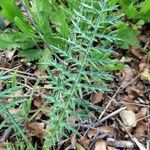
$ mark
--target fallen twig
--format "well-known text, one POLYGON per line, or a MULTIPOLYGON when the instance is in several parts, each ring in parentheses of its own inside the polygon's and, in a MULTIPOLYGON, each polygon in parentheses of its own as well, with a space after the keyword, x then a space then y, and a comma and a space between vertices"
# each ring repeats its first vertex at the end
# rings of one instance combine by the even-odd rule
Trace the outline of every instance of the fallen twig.
POLYGON ((121 140, 117 140, 112 138, 107 138, 107 140, 106 141, 109 146, 111 146, 119 148, 126 148, 133 149, 134 147, 134 143, 130 141, 121 140))
POLYGON ((122 111, 126 109, 126 107, 121 107, 123 108, 120 108, 117 110, 106 116, 99 121, 93 126, 96 127, 100 126, 101 123, 105 121, 111 117, 116 115, 122 111))
POLYGON ((124 89, 136 80, 140 75, 139 73, 138 75, 129 82, 127 82, 129 83, 122 87, 119 87, 115 93, 110 100, 104 110, 99 117, 99 121, 101 119, 107 110, 108 108, 111 104, 114 99, 118 93, 124 89))
POLYGON ((122 122, 118 119, 117 120, 122 127, 123 127, 126 132, 130 137, 132 141, 134 141, 136 145, 137 145, 140 150, 145 150, 147 149, 143 146, 144 145, 140 143, 136 138, 132 136, 128 130, 126 128, 122 122))

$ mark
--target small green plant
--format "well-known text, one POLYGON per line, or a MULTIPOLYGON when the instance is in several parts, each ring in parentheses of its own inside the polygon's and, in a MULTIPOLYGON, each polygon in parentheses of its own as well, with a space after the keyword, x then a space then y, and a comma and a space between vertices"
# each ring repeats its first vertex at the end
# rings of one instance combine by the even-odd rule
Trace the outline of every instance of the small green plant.
POLYGON ((122 38, 122 40, 118 42, 118 45, 123 49, 127 49, 131 46, 135 46, 139 45, 138 36, 140 33, 137 29, 133 29, 130 25, 126 23, 123 23, 119 25, 118 28, 118 36, 121 40, 122 38))
MULTIPOLYGON (((5 87, 6 85, 6 88, 2 89, 4 90, 0 92, 0 113, 2 121, 1 121, 0 125, 0 129, 2 129, 6 127, 4 126, 8 126, 8 127, 13 129, 19 138, 21 137, 21 140, 22 138, 24 144, 28 145, 28 146, 31 150, 33 147, 32 145, 25 134, 21 125, 24 121, 24 117, 23 119, 21 113, 22 110, 20 108, 20 111, 12 113, 11 110, 15 108, 17 105, 17 107, 27 101, 27 99, 23 99, 15 98, 15 96, 13 96, 17 90, 22 90, 23 86, 20 85, 16 83, 16 73, 15 73, 12 75, 8 75, 2 72, 0 72, 0 82, 3 84, 0 86, 5 87), (11 101, 9 102, 7 102, 8 97, 11 101), (11 97, 12 96, 12 99, 11 97)), ((9 149, 8 147, 7 149, 9 149)), ((10 148, 10 145, 9 146, 10 148)))
MULTIPOLYGON (((2 9, 0 14, 12 23, 13 23, 14 27, 13 29, 8 29, 7 31, 0 34, 0 50, 4 50, 19 49, 19 52, 20 56, 25 57, 26 61, 31 61, 38 60, 41 68, 45 69, 47 67, 46 63, 43 62, 44 61, 51 58, 54 53, 51 47, 51 51, 46 49, 49 48, 49 44, 65 46, 61 39, 58 39, 57 36, 68 37, 70 30, 68 25, 71 18, 71 8, 68 11, 66 6, 65 9, 63 5, 64 4, 60 5, 54 1, 48 2, 50 1, 44 0, 46 1, 33 1, 33 3, 32 7, 29 7, 29 2, 27 1, 22 1, 22 3, 25 7, 26 11, 26 15, 24 15, 17 5, 16 5, 14 0, 10 0, 6 1, 2 1, 0 4, 1 8, 2 9), (43 64, 42 66, 41 61, 43 64)), ((70 6, 71 7, 72 7, 72 2, 69 2, 70 6)))
POLYGON ((121 8, 122 7, 124 12, 128 18, 129 19, 136 19, 137 21, 144 22, 149 22, 150 20, 150 4, 149 0, 141 0, 140 2, 136 0, 120 0, 122 1, 117 1, 121 4, 121 8))
POLYGON ((16 5, 13 0, 7 0, 9 1, 4 1, 0 4, 2 9, 1 14, 14 24, 13 30, 8 30, 0 35, 0 46, 1 50, 7 49, 18 48, 21 56, 25 56, 26 59, 31 60, 37 59, 39 66, 47 71, 48 76, 48 80, 52 86, 52 90, 51 95, 43 95, 43 97, 52 107, 49 113, 49 117, 50 119, 47 124, 47 134, 43 145, 43 149, 46 150, 53 147, 60 138, 65 135, 65 129, 73 132, 77 132, 68 122, 69 118, 76 115, 79 120, 85 119, 90 109, 94 109, 100 112, 100 108, 83 99, 83 92, 89 91, 90 93, 99 91, 104 92, 109 91, 105 83, 107 81, 112 81, 114 77, 108 73, 111 71, 123 68, 121 64, 110 58, 113 53, 112 46, 114 42, 118 41, 116 26, 120 23, 120 17, 123 15, 115 15, 118 13, 111 13, 117 11, 117 6, 109 6, 108 0, 97 1, 85 0, 72 0, 67 2, 67 4, 53 0, 34 0, 32 5, 29 4, 28 0, 21 1, 26 11, 26 17, 16 5), (77 111, 80 106, 83 111, 77 111), (57 77, 55 74, 57 72, 57 77))
POLYGON ((126 21, 119 25, 118 28, 118 37, 122 39, 123 40, 119 42, 120 47, 124 49, 128 49, 130 46, 134 46, 139 45, 138 38, 138 36, 140 33, 138 29, 140 27, 146 23, 149 23, 150 21, 150 1, 148 0, 140 0, 142 1, 134 0, 111 0, 109 1, 110 5, 115 4, 119 4, 121 8, 119 11, 123 13, 124 13, 126 21))

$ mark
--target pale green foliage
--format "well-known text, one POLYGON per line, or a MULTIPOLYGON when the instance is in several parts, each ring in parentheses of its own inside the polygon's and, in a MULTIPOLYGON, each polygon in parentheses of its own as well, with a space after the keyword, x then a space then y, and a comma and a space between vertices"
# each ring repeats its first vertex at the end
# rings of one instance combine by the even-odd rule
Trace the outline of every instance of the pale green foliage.
POLYGON ((149 22, 150 20, 150 1, 148 0, 140 0, 142 1, 134 0, 110 0, 110 3, 119 3, 121 8, 122 8, 121 11, 123 11, 128 18, 129 19, 144 20, 145 22, 149 22))
POLYGON ((0 41, 1 47, 0 45, 1 49, 4 49, 9 48, 7 49, 15 48, 19 47, 19 44, 18 43, 14 43, 13 39, 13 35, 11 35, 1 34, 0 37, 0 41))
POLYGON ((120 26, 118 30, 118 37, 119 37, 123 40, 119 41, 119 43, 121 48, 126 49, 127 49, 131 46, 137 46, 139 44, 138 37, 137 39, 139 32, 140 31, 135 30, 131 30, 133 29, 125 24, 124 24, 120 25, 120 26))
MULTIPOLYGON (((76 14, 72 21, 72 32, 68 39, 60 37, 61 40, 67 45, 65 49, 63 49, 59 46, 49 45, 64 59, 62 60, 68 64, 63 63, 60 61, 49 61, 49 65, 53 68, 53 71, 58 71, 60 75, 56 77, 50 72, 49 77, 54 88, 53 93, 54 96, 49 97, 48 99, 53 106, 50 112, 50 120, 49 129, 47 132, 47 136, 44 145, 44 149, 48 149, 54 145, 60 138, 63 134, 65 128, 72 130, 66 123, 71 116, 77 114, 76 109, 77 106, 83 106, 85 111, 93 105, 87 105, 87 102, 83 101, 82 98, 83 97, 82 92, 87 90, 91 92, 95 92, 99 91, 103 92, 108 90, 107 89, 104 83, 104 80, 112 80, 112 76, 104 71, 113 69, 115 66, 117 70, 121 67, 114 62, 109 59, 109 55, 110 55, 112 51, 110 48, 111 42, 114 42, 119 39, 116 36, 116 32, 111 30, 118 21, 118 17, 107 13, 116 9, 116 7, 108 7, 106 0, 99 2, 88 1, 84 2, 81 1, 79 11, 74 10, 76 14), (101 41, 101 45, 93 46, 93 43, 99 39, 101 41), (77 58, 77 54, 81 54, 81 58, 77 58), (73 70, 71 69, 76 68, 73 70)), ((80 117, 80 113, 78 113, 77 117, 80 117)))
MULTIPOLYGON (((31 6, 30 8, 27 0, 25 2, 26 6, 28 9, 27 11, 28 17, 24 15, 23 14, 16 5, 14 0, 10 0, 0 3, 2 10, 0 13, 3 16, 15 25, 18 29, 11 29, 0 35, 0 50, 9 50, 18 48, 21 56, 26 58, 27 61, 39 60, 39 63, 43 63, 43 59, 48 59, 42 57, 45 56, 47 57, 50 56, 52 52, 48 52, 43 46, 43 40, 44 42, 45 43, 59 45, 57 44, 64 46, 63 42, 59 39, 58 40, 57 36, 60 35, 63 37, 68 37, 70 31, 68 23, 70 21, 71 17, 69 18, 71 11, 71 9, 68 13, 67 7, 63 6, 60 6, 54 1, 49 2, 48 0, 37 1, 35 0, 33 2, 32 8, 31 6), (50 25, 50 23, 52 24, 54 25, 50 25), (31 24, 28 23, 31 22, 31 24)), ((42 67, 44 70, 48 66, 43 64, 38 66, 42 67)), ((22 0, 23 4, 25 3, 22 0)))
MULTIPOLYGON (((107 81, 113 80, 113 76, 109 74, 109 71, 121 69, 123 66, 109 57, 113 54, 112 45, 114 42, 118 41, 116 27, 118 23, 120 16, 116 16, 116 14, 111 12, 116 11, 117 6, 108 6, 108 0, 97 1, 89 0, 77 0, 68 1, 68 8, 63 3, 60 5, 54 0, 33 0, 33 6, 29 6, 28 1, 26 0, 24 4, 29 17, 24 17, 23 21, 16 11, 16 16, 12 14, 10 21, 14 22, 20 31, 15 31, 14 33, 15 39, 13 44, 12 39, 12 33, 5 33, 13 47, 6 41, 6 47, 1 47, 1 49, 5 48, 7 49, 19 47, 20 51, 20 54, 26 56, 26 58, 30 60, 39 59, 39 66, 47 70, 48 74, 48 80, 53 89, 50 96, 43 95, 43 99, 47 100, 52 107, 49 113, 49 117, 50 119, 47 125, 47 135, 42 149, 47 150, 53 146, 64 134, 64 130, 67 129, 76 132, 68 122, 69 118, 75 115, 81 120, 86 118, 90 109, 94 109, 100 112, 100 108, 93 105, 90 102, 83 100, 83 91, 96 92, 100 91, 103 92, 109 91, 105 83, 107 81), (76 109, 82 107, 83 112, 78 112, 76 109), (31 52, 37 56, 29 56, 31 52), (58 71, 58 76, 53 75, 58 71), (29 25, 25 24, 30 21, 29 25), (16 38, 21 36, 24 38, 16 38), (37 52, 33 52, 37 50, 37 52)), ((2 9, 5 8, 2 4, 2 9)))
POLYGON ((121 26, 120 24, 118 27, 119 33, 119 37, 123 40, 119 42, 119 46, 124 49, 128 49, 131 46, 135 46, 139 45, 139 41, 138 37, 140 33, 140 32, 139 28, 146 23, 149 23, 150 21, 150 0, 114 0, 110 0, 109 3, 110 5, 119 3, 118 4, 120 5, 120 9, 117 11, 123 12, 125 16, 125 22, 123 22, 121 26))
MULTIPOLYGON (((28 139, 25 134, 23 128, 22 130, 21 124, 23 121, 23 119, 21 115, 21 110, 20 112, 12 113, 11 114, 10 110, 15 108, 16 106, 20 105, 26 101, 28 100, 26 99, 12 98, 11 97, 11 102, 7 103, 6 104, 3 100, 10 98, 11 96, 15 94, 16 91, 22 89, 23 87, 16 84, 16 73, 13 74, 15 75, 9 75, 5 74, 2 72, 0 72, 0 82, 4 84, 6 86, 5 90, 0 92, 0 100, 1 98, 0 105, 0 114, 3 121, 1 121, 0 125, 0 129, 4 128, 2 127, 8 126, 13 129, 16 133, 17 135, 18 133, 18 138, 22 137, 20 138, 23 140, 23 144, 28 145, 29 148, 32 149, 33 149, 33 147, 28 139)), ((11 150, 14 149, 9 146, 10 147, 6 148, 11 150)))
POLYGON ((16 5, 15 6, 14 0, 9 0, 5 1, 1 1, 0 5, 2 8, 1 14, 7 18, 9 20, 13 22, 14 22, 14 18, 17 17, 21 19, 23 19, 23 16, 21 12, 16 5))

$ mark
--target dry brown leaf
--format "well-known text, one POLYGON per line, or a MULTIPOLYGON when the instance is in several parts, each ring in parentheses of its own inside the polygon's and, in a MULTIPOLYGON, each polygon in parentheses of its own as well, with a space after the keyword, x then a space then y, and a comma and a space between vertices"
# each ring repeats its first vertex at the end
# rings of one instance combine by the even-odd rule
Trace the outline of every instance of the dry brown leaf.
POLYGON ((58 77, 60 74, 60 72, 58 71, 53 71, 52 74, 53 76, 58 77))
POLYGON ((42 76, 46 76, 47 75, 45 71, 41 69, 37 69, 34 73, 34 74, 37 78, 41 78, 42 76))
POLYGON ((146 43, 148 39, 146 35, 140 35, 139 38, 140 41, 144 43, 146 43))
POLYGON ((93 150, 107 150, 107 147, 106 149, 107 145, 106 142, 103 140, 98 140, 95 144, 95 149, 93 150))
POLYGON ((145 68, 141 74, 141 80, 150 81, 150 70, 147 68, 145 68))
POLYGON ((125 106, 126 106, 127 110, 130 110, 134 112, 135 113, 137 113, 139 110, 139 106, 136 106, 134 103, 134 101, 131 96, 127 95, 123 95, 125 96, 122 96, 122 101, 125 106))
POLYGON ((99 132, 102 133, 106 133, 112 136, 116 135, 115 134, 114 130, 112 126, 100 126, 99 128, 99 132))
POLYGON ((94 93, 92 96, 91 102, 95 104, 96 104, 102 101, 103 97, 103 93, 99 92, 98 93, 94 93))
POLYGON ((139 139, 143 139, 142 138, 146 133, 148 129, 148 126, 144 123, 140 124, 139 123, 134 131, 134 136, 139 139))
POLYGON ((133 102, 133 98, 132 100, 128 95, 122 95, 121 97, 123 101, 128 102, 133 102))
POLYGON ((6 147, 8 143, 4 142, 3 142, 1 143, 0 144, 0 150, 6 150, 6 147))
POLYGON ((88 138, 90 138, 90 139, 96 136, 97 134, 97 130, 93 129, 90 129, 87 134, 88 138))
POLYGON ((140 73, 145 67, 146 69, 147 64, 145 62, 141 62, 139 65, 140 73))
POLYGON ((32 133, 34 136, 38 137, 41 141, 42 143, 45 134, 44 125, 44 123, 40 122, 42 123, 36 122, 32 122, 34 123, 29 123, 27 127, 27 128, 31 134, 32 133))
POLYGON ((75 134, 72 134, 70 140, 71 138, 71 147, 72 149, 76 149, 77 143, 77 139, 75 134))
POLYGON ((138 46, 132 46, 130 49, 131 53, 136 57, 139 59, 143 58, 142 57, 140 53, 140 47, 138 46))
POLYGON ((34 98, 34 102, 33 103, 35 107, 40 108, 42 106, 42 102, 40 98, 39 97, 35 97, 37 98, 34 98))
POLYGON ((124 103, 128 111, 129 110, 133 112, 136 113, 139 111, 139 107, 135 105, 128 104, 124 103))
POLYGON ((133 76, 133 70, 129 67, 121 71, 122 73, 122 75, 120 83, 121 87, 124 87, 125 86, 132 80, 133 76))
POLYGON ((136 118, 137 120, 146 116, 148 112, 148 109, 146 107, 142 107, 144 108, 141 108, 139 112, 136 114, 136 118))
POLYGON ((129 110, 130 111, 126 110, 122 110, 124 111, 121 111, 119 115, 120 115, 122 121, 125 126, 132 127, 136 126, 136 120, 137 122, 135 113, 129 110))
POLYGON ((137 83, 136 85, 128 86, 126 90, 124 90, 128 93, 128 97, 131 99, 133 99, 138 95, 139 96, 143 96, 142 88, 144 87, 140 86, 142 87, 138 87, 137 83))
POLYGON ((84 148, 88 150, 89 148, 89 143, 90 145, 89 140, 90 139, 85 138, 87 137, 82 136, 78 141, 82 144, 84 148))
POLYGON ((38 93, 45 94, 47 91, 45 87, 41 86, 37 87, 37 89, 38 93))

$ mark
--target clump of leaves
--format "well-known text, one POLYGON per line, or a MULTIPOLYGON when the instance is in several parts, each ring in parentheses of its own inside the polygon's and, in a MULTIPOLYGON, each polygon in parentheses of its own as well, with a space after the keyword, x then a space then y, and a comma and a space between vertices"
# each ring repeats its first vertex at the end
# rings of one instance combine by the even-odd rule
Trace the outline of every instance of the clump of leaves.
POLYGON ((55 145, 55 144, 65 133, 65 129, 75 132, 72 126, 68 122, 69 118, 76 115, 79 120, 83 120, 90 109, 100 110, 97 107, 88 102, 83 99, 83 91, 96 92, 104 92, 108 91, 105 82, 113 80, 113 76, 109 74, 109 71, 121 69, 123 66, 109 57, 113 54, 112 44, 120 39, 117 38, 116 26, 118 25, 121 15, 116 17, 116 13, 111 13, 117 11, 117 6, 109 6, 108 0, 99 1, 83 0, 75 1, 77 0, 68 1, 66 6, 64 3, 58 4, 55 0, 51 1, 47 0, 33 0, 33 5, 30 5, 27 0, 23 2, 27 12, 26 17, 24 16, 15 4, 13 0, 10 1, 8 10, 8 1, 1 4, 2 10, 2 14, 15 24, 17 30, 1 34, 0 41, 1 49, 19 48, 21 54, 27 57, 27 59, 34 59, 37 57, 40 63, 48 71, 48 79, 53 90, 50 96, 43 95, 43 99, 47 100, 52 106, 49 115, 50 120, 47 125, 47 135, 42 149, 48 149, 55 145), (82 111, 78 112, 77 108, 82 108, 82 111), (31 51, 35 56, 29 56, 31 51), (10 14, 10 12, 14 12, 16 14, 10 14), (11 3, 12 7, 9 7, 11 3), (55 75, 56 71, 58 75, 55 75))
POLYGON ((119 42, 121 48, 126 49, 127 49, 131 46, 139 45, 138 39, 138 35, 140 34, 138 27, 140 27, 146 23, 149 23, 150 21, 150 1, 148 0, 140 0, 142 1, 134 0, 111 0, 109 1, 110 5, 119 3, 121 10, 120 8, 120 12, 123 12, 125 15, 127 21, 121 25, 118 26, 119 33, 118 37, 119 37, 123 40, 119 42))
POLYGON ((136 0, 132 1, 134 0, 121 0, 120 3, 122 7, 125 14, 127 15, 128 19, 135 19, 140 20, 145 22, 149 22, 150 20, 150 4, 149 0, 141 0, 140 2, 136 0))
MULTIPOLYGON (((46 50, 49 44, 65 46, 61 39, 58 39, 57 36, 68 37, 69 33, 70 33, 70 29, 68 25, 71 18, 70 13, 71 15, 71 7, 72 2, 69 2, 70 6, 69 10, 64 5, 60 5, 55 1, 50 2, 46 0, 44 1, 38 1, 34 0, 32 5, 30 8, 30 5, 28 1, 22 1, 22 5, 25 6, 25 14, 23 14, 23 13, 16 4, 14 0, 10 0, 6 1, 2 1, 0 4, 2 11, 1 9, 0 15, 1 15, 5 18, 11 23, 13 23, 14 27, 13 29, 6 30, 2 33, 0 35, 0 50, 4 50, 19 49, 20 56, 25 57, 25 59, 29 61, 38 60, 40 64, 43 60, 48 58, 42 58, 45 56, 52 56, 53 51, 46 50)), ((44 67, 44 69, 48 66, 45 64, 46 65, 42 65, 39 67, 44 67)))
POLYGON ((121 40, 122 38, 122 40, 118 42, 119 46, 124 49, 128 49, 130 46, 134 46, 139 45, 138 36, 140 33, 138 30, 135 30, 127 24, 125 23, 123 23, 119 25, 118 28, 118 36, 121 40))

